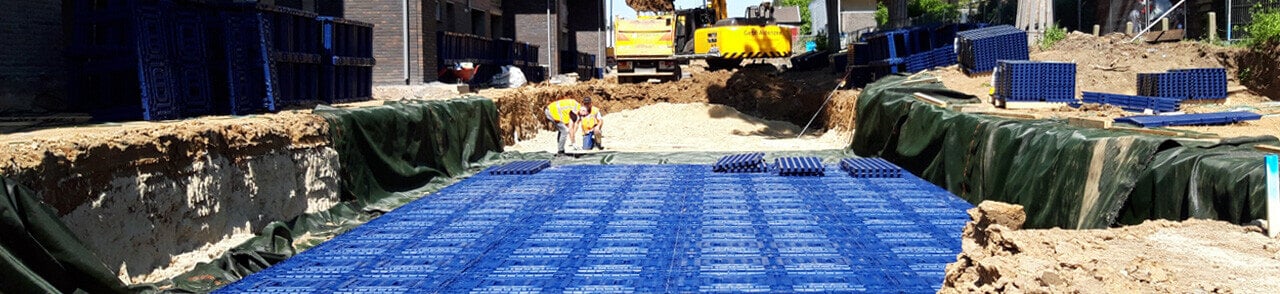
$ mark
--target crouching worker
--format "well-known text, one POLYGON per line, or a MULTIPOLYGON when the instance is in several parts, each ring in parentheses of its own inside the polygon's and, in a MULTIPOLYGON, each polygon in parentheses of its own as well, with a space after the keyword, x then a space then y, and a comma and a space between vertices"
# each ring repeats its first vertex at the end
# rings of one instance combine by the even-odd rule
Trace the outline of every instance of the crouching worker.
POLYGON ((547 119, 553 123, 556 127, 558 135, 557 155, 565 155, 565 145, 566 139, 573 145, 576 141, 574 138, 580 118, 578 112, 582 105, 573 99, 562 99, 550 103, 546 108, 544 113, 547 119))
POLYGON ((583 99, 583 108, 579 109, 580 123, 584 136, 584 150, 590 150, 595 148, 604 149, 601 142, 602 135, 601 130, 603 122, 600 110, 592 105, 592 100, 588 97, 583 99))

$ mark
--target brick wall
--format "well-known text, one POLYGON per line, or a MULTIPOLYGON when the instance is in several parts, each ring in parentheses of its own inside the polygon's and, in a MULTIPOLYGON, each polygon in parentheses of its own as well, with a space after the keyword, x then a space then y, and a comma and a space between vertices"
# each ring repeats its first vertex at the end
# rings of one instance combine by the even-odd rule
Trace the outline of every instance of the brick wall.
MULTIPOLYGON (((346 2, 343 8, 347 18, 374 24, 374 55, 378 62, 374 68, 373 79, 376 84, 405 84, 404 57, 404 28, 402 17, 404 9, 401 5, 401 0, 360 0, 346 2)), ((434 47, 435 39, 435 22, 423 20, 425 11, 434 11, 435 0, 410 0, 408 4, 409 59, 410 83, 418 83, 436 80, 436 72, 427 68, 434 68, 434 53, 427 54, 428 50, 435 52, 434 48, 426 48, 430 44, 434 47)))
MULTIPOLYGON (((506 36, 515 40, 539 46, 539 63, 545 65, 549 64, 554 65, 558 64, 559 60, 557 52, 563 49, 567 38, 564 35, 567 30, 565 26, 566 21, 561 18, 556 9, 551 10, 551 23, 559 25, 552 28, 551 35, 553 46, 549 46, 548 39, 546 1, 505 1, 502 8, 504 20, 506 27, 504 31, 506 36), (549 49, 552 56, 548 59, 549 49)), ((564 7, 564 0, 558 0, 555 7, 564 7)))
POLYGON ((605 29, 605 22, 603 18, 605 13, 603 2, 598 0, 592 0, 590 1, 579 1, 575 3, 567 8, 568 18, 573 19, 568 25, 568 29, 572 36, 570 42, 573 44, 564 48, 598 56, 596 57, 596 67, 602 67, 604 63, 603 52, 603 48, 608 44, 603 39, 606 35, 602 33, 605 29))
POLYGON ((4 9, 0 9, 0 39, 6 40, 0 47, 0 115, 22 114, 43 111, 58 111, 67 109, 65 100, 66 75, 66 61, 62 54, 64 46, 64 32, 61 0, 24 0, 22 1, 5 1, 4 9))

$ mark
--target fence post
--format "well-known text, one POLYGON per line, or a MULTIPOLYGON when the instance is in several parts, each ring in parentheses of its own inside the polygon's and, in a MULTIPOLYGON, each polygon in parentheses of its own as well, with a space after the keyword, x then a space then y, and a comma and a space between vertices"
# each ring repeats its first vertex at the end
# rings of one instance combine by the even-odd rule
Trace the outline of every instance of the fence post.
POLYGON ((1216 33, 1217 31, 1216 12, 1208 12, 1208 37, 1210 41, 1216 41, 1217 37, 1216 33))

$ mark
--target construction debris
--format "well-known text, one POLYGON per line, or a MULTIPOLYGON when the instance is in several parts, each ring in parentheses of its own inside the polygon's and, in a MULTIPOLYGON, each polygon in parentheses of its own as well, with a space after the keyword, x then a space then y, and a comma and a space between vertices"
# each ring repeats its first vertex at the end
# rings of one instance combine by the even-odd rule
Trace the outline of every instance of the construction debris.
POLYGON ((625 2, 628 7, 630 7, 638 12, 657 12, 674 11, 674 0, 626 0, 625 2))

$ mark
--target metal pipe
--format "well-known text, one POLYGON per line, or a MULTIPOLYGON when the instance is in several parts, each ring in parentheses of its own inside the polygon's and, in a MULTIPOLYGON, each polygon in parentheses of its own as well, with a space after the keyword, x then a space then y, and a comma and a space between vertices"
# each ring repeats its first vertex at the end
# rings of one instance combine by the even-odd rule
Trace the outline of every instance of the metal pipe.
MULTIPOLYGON (((1153 27, 1160 22, 1158 21, 1154 21, 1149 24, 1139 33, 1134 36, 1129 42, 1133 42, 1146 33, 1153 27)), ((1186 2, 1186 0, 1182 0, 1163 13, 1163 14, 1155 20, 1159 20, 1165 18, 1169 14, 1176 10, 1179 6, 1186 2)))
POLYGON ((555 76, 554 67, 553 57, 552 52, 554 51, 554 47, 552 45, 552 35, 551 12, 551 6, 553 2, 552 0, 547 0, 546 16, 547 30, 547 50, 548 61, 547 65, 548 77, 555 76))
POLYGON ((1233 32, 1232 21, 1232 16, 1233 18, 1232 11, 1233 1, 1229 0, 1225 2, 1227 6, 1226 9, 1226 31, 1227 29, 1226 39, 1229 43, 1233 39, 1232 30, 1233 32))
POLYGON ((409 33, 408 12, 409 14, 408 0, 402 0, 402 21, 403 55, 403 67, 405 83, 407 85, 411 85, 410 61, 409 42, 409 33))

